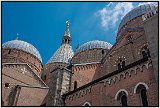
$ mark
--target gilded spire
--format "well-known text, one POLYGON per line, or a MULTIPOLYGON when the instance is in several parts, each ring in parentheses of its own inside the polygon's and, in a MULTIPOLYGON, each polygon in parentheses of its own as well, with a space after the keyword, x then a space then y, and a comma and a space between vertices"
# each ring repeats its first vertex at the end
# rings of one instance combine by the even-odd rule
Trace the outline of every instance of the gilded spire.
POLYGON ((70 25, 70 21, 68 19, 66 22, 66 29, 64 35, 65 36, 69 36, 70 38, 70 33, 69 29, 70 25))

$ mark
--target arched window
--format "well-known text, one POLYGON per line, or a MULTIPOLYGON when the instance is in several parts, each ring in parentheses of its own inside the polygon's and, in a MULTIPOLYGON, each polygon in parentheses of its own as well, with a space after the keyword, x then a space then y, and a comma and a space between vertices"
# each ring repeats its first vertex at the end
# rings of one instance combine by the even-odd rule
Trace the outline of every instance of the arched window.
POLYGON ((146 89, 142 89, 141 92, 141 97, 143 106, 148 106, 147 95, 146 93, 146 89))
POLYGON ((118 69, 119 70, 125 67, 125 61, 122 61, 121 57, 120 59, 119 57, 118 69))
POLYGON ((144 59, 145 58, 151 57, 150 54, 149 49, 146 47, 144 47, 142 51, 142 55, 144 59))
POLYGON ((77 81, 74 81, 74 90, 77 89, 77 81))
POLYGON ((65 43, 67 43, 67 39, 65 39, 65 43))
POLYGON ((84 106, 90 106, 90 105, 86 103, 84 106))
POLYGON ((128 92, 124 89, 121 90, 119 90, 116 95, 115 98, 116 100, 120 102, 121 106, 128 106, 127 102, 128 104, 127 99, 128 92))
POLYGON ((88 102, 85 102, 83 106, 90 106, 92 105, 88 102))
POLYGON ((127 96, 126 95, 122 95, 121 100, 122 107, 123 106, 127 106, 127 96))
POLYGON ((144 83, 141 83, 137 84, 134 91, 138 94, 139 94, 141 101, 141 102, 143 106, 148 106, 147 92, 148 87, 145 83, 143 84, 144 83), (144 86, 144 84, 145 84, 145 85, 144 86))

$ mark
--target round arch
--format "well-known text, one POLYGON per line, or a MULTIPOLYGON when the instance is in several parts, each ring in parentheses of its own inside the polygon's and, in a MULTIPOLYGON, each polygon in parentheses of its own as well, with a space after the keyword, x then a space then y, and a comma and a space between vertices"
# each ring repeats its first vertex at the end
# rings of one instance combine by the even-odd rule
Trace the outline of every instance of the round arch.
POLYGON ((124 89, 120 89, 116 94, 115 96, 115 100, 117 100, 117 98, 120 92, 122 92, 122 91, 126 93, 127 97, 128 96, 128 92, 124 89))
POLYGON ((91 106, 90 102, 86 102, 82 105, 85 106, 91 106))
POLYGON ((148 85, 147 84, 143 82, 139 82, 134 88, 134 93, 136 93, 137 87, 141 84, 145 86, 146 90, 149 89, 148 85))

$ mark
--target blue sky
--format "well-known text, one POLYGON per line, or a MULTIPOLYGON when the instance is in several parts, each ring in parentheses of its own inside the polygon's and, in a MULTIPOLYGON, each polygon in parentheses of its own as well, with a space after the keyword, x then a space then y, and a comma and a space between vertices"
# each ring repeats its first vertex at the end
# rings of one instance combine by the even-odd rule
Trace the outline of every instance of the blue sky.
POLYGON ((94 40, 100 40, 109 42, 113 45, 115 43, 117 30, 120 22, 125 14, 135 7, 139 5, 146 3, 144 2, 2 2, 2 44, 5 42, 16 39, 16 34, 19 33, 19 39, 30 43, 37 48, 40 53, 42 58, 43 64, 45 64, 59 47, 61 43, 61 40, 65 30, 66 24, 66 20, 69 19, 71 24, 70 29, 72 40, 72 47, 74 51, 78 44, 82 45, 83 43, 94 40))

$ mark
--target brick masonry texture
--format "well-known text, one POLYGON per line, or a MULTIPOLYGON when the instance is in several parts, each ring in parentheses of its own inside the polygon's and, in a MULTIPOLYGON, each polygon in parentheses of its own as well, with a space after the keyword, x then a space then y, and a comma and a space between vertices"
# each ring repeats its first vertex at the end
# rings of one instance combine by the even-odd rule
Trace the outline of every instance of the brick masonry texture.
POLYGON ((15 49, 11 49, 11 51, 10 49, 4 48, 6 49, 2 49, 2 53, 3 51, 2 56, 2 63, 19 63, 19 62, 23 63, 27 63, 36 71, 40 74, 41 74, 42 66, 41 62, 34 56, 30 54, 20 50, 15 49), (9 52, 9 50, 10 50, 10 54, 8 54, 9 52))
POLYGON ((116 94, 120 90, 126 90, 128 93, 127 100, 128 106, 142 106, 142 103, 140 98, 140 94, 136 93, 134 93, 135 86, 139 83, 143 83, 147 85, 148 86, 147 93, 147 98, 149 106, 158 106, 158 88, 156 78, 159 75, 155 71, 154 67, 158 65, 158 60, 157 62, 158 56, 158 50, 157 41, 158 31, 155 33, 153 33, 156 28, 157 31, 157 26, 152 27, 152 25, 156 25, 157 21, 154 17, 159 18, 156 16, 153 17, 153 19, 148 19, 143 26, 143 24, 142 17, 138 17, 130 21, 119 30, 116 44, 113 47, 102 60, 102 62, 98 64, 95 68, 89 67, 88 71, 86 71, 87 69, 87 65, 85 66, 74 66, 73 69, 74 74, 73 75, 71 80, 72 82, 72 91, 73 89, 73 81, 77 81, 80 87, 86 84, 84 79, 88 80, 86 82, 92 81, 99 78, 111 73, 117 70, 118 68, 118 63, 120 63, 120 57, 122 61, 125 61, 125 65, 128 65, 133 63, 143 58, 142 53, 144 47, 148 47, 149 50, 151 55, 151 59, 136 66, 130 68, 130 69, 120 72, 120 73, 110 77, 109 78, 90 85, 70 94, 66 96, 65 105, 68 106, 83 106, 85 102, 89 102, 92 106, 121 106, 121 102, 120 101, 115 99, 116 94), (138 27, 143 27, 143 29, 129 30, 124 33, 123 36, 121 35, 127 28, 131 28, 138 27), (88 88, 92 89, 89 93, 86 89, 88 88), (131 41, 127 40, 131 35, 131 41), (92 79, 87 77, 92 76, 92 79), (82 83, 80 82, 82 79, 82 83))
POLYGON ((123 96, 119 96, 122 90, 126 94, 128 106, 143 106, 141 98, 139 91, 140 91, 141 87, 145 87, 146 91, 148 106, 159 106, 158 99, 158 55, 158 15, 151 15, 151 13, 148 13, 150 17, 149 17, 144 21, 141 16, 135 18, 128 22, 119 30, 117 34, 117 38, 116 42, 110 50, 106 49, 92 49, 80 52, 74 55, 72 59, 72 64, 60 63, 48 63, 42 67, 41 63, 37 58, 30 54, 20 50, 14 49, 2 49, 2 105, 5 106, 83 106, 87 103, 92 106, 122 106, 120 99, 123 96), (151 57, 144 58, 142 52, 149 51, 151 57), (122 64, 122 61, 126 65, 122 68, 118 70, 118 64, 122 64), (75 90, 75 82, 77 82, 77 87, 75 90))

